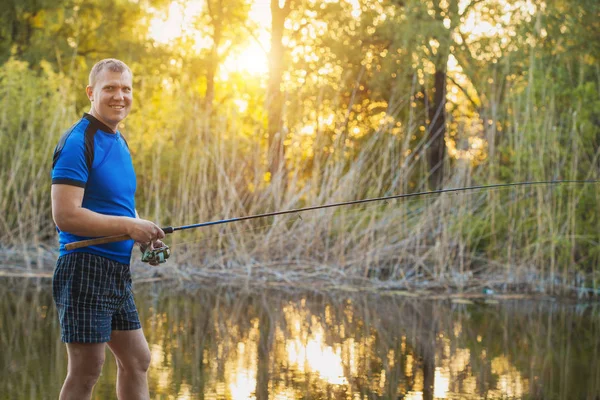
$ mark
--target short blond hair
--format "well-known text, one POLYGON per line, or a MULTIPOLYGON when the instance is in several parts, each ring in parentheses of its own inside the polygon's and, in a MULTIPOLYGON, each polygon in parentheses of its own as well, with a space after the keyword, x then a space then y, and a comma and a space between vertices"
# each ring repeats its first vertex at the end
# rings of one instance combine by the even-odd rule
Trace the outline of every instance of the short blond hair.
POLYGON ((112 58, 108 58, 100 61, 95 64, 92 68, 89 75, 89 86, 93 87, 95 85, 97 77, 105 68, 113 72, 118 72, 122 73, 127 71, 133 76, 131 69, 123 62, 117 59, 112 58))

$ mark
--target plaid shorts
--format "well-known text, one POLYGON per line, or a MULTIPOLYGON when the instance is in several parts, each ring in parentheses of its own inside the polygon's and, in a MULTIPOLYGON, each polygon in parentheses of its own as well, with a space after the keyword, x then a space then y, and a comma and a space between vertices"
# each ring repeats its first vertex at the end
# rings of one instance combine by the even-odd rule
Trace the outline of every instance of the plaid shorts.
POLYGON ((129 265, 120 263, 100 256, 86 253, 71 253, 59 257, 53 277, 53 296, 58 312, 62 332, 61 340, 66 343, 102 343, 110 340, 112 330, 131 330, 140 329, 141 325, 132 294, 132 283, 129 265))

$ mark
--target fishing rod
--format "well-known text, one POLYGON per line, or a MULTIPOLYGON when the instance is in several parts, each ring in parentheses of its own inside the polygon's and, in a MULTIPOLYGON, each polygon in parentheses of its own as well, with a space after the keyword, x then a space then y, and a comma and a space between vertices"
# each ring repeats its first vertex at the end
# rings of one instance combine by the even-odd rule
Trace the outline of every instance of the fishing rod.
MULTIPOLYGON (((420 192, 387 196, 320 205, 274 212, 253 215, 199 223, 175 227, 169 226, 162 229, 166 235, 177 231, 238 222, 248 220, 275 216, 289 214, 296 214, 308 211, 373 202, 424 196, 436 194, 459 192, 466 191, 521 186, 546 185, 565 184, 598 183, 598 180, 553 180, 549 181, 532 181, 484 185, 456 188, 452 188, 420 192)), ((85 247, 122 241, 131 239, 130 235, 121 235, 102 237, 75 242, 64 245, 66 250, 72 250, 85 247)), ((152 259, 152 253, 145 253, 142 262, 146 257, 152 259)), ((169 255, 165 254, 165 260, 169 255)), ((168 253, 168 246, 165 251, 168 253)))

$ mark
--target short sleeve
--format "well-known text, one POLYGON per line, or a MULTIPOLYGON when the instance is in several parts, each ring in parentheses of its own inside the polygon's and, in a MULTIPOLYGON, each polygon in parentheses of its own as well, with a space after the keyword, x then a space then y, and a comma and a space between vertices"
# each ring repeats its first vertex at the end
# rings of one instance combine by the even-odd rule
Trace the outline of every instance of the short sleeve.
POLYGON ((62 137, 54 152, 54 159, 52 173, 52 184, 65 184, 85 188, 88 178, 88 168, 86 160, 85 149, 84 133, 76 130, 68 133, 62 137))

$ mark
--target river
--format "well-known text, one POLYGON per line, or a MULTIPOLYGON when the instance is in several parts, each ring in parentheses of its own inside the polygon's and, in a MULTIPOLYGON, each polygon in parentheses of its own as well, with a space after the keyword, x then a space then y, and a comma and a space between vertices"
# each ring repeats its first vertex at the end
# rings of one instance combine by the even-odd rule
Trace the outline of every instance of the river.
MULTIPOLYGON (((152 355, 149 377, 152 399, 426 399, 600 399, 600 304, 570 304, 549 300, 510 300, 477 302, 442 300, 435 301, 384 293, 376 295, 338 292, 315 294, 280 290, 254 292, 238 289, 211 287, 182 291, 147 284, 136 286, 136 299, 152 355)), ((11 280, 3 280, 0 289, 1 399, 56 399, 66 372, 66 351, 60 340, 58 323, 49 285, 16 284, 11 280)), ((102 375, 95 388, 93 399, 115 399, 116 365, 109 351, 102 375)))

